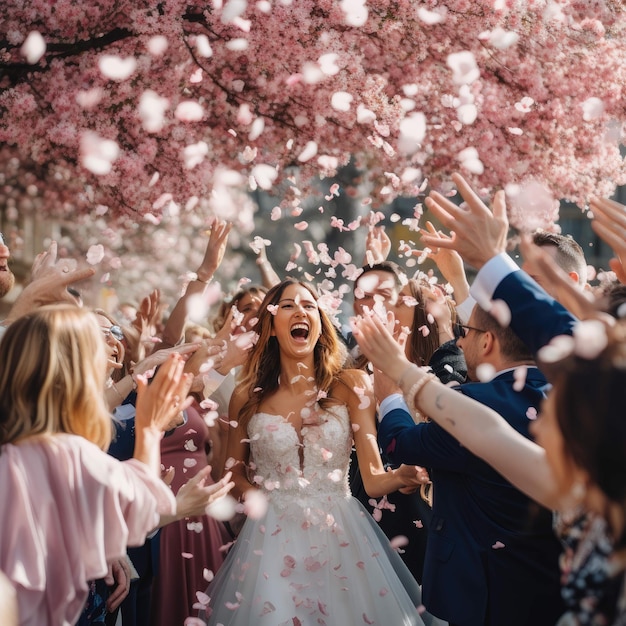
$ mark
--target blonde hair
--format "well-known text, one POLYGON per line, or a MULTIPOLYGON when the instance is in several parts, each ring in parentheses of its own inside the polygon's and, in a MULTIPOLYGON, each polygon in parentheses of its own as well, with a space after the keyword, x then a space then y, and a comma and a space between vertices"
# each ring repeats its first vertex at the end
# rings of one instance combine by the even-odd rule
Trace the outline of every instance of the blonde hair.
POLYGON ((19 318, 8 327, 0 343, 0 444, 15 443, 33 435, 67 433, 83 436, 103 449, 109 446, 113 432, 112 420, 104 398, 104 385, 106 374, 106 360, 105 343, 94 315, 89 311, 69 305, 51 305, 19 318))

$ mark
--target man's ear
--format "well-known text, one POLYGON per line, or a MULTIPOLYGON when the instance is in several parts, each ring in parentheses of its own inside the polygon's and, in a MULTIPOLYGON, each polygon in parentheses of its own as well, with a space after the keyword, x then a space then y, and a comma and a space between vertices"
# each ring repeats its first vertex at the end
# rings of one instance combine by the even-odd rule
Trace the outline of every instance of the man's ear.
POLYGON ((497 346, 497 340, 495 334, 490 331, 485 331, 487 332, 481 333, 480 342, 481 351, 483 355, 489 355, 493 353, 497 346))
POLYGON ((571 271, 567 273, 570 278, 574 283, 574 284, 578 284, 580 279, 579 273, 575 271, 571 271))

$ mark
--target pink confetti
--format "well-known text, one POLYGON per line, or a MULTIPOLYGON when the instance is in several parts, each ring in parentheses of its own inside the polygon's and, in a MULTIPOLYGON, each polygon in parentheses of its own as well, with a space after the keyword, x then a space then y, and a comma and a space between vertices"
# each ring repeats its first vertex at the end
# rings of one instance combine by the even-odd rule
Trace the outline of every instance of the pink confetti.
POLYGON ((192 559, 194 555, 188 552, 183 552, 182 551, 181 556, 186 559, 192 559))
POLYGON ((536 420, 538 415, 537 410, 535 407, 529 407, 527 410, 526 415, 528 419, 532 420, 536 420))
POLYGON ((102 75, 112 80, 119 81, 125 80, 133 74, 137 66, 136 60, 132 57, 123 58, 113 55, 103 55, 99 58, 98 65, 99 69, 102 75))
POLYGON ((496 541, 492 546, 493 549, 501 549, 505 547, 505 546, 506 545, 499 541, 496 541))
POLYGON ((42 35, 37 31, 31 31, 26 38, 20 49, 20 53, 26 58, 27 63, 33 65, 37 63, 45 53, 46 49, 46 44, 42 35))
POLYGON ((420 520, 414 520, 413 523, 416 527, 417 528, 423 528, 423 522, 420 520))
POLYGON ((390 544, 393 549, 397 549, 402 547, 408 545, 409 541, 407 537, 402 535, 399 535, 394 537, 390 540, 390 544))
POLYGON ((514 371, 513 375, 514 379, 513 389, 518 392, 522 391, 525 385, 527 373, 527 366, 518 366, 514 371))

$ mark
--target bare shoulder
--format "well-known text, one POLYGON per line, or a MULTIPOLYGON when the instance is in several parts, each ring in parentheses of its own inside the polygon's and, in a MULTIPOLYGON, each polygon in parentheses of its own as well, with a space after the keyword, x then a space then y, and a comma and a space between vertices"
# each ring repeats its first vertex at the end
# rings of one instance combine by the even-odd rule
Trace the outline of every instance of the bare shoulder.
POLYGON ((333 395, 338 398, 348 401, 355 396, 361 396, 372 391, 372 385, 370 377, 365 371, 358 369, 345 369, 338 375, 338 381, 333 390, 333 395))

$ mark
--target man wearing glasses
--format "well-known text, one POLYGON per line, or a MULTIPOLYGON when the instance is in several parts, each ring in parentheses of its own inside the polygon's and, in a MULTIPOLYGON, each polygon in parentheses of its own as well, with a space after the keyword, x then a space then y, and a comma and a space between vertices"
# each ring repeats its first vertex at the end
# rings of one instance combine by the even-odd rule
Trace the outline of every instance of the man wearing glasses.
MULTIPOLYGON (((379 399, 381 420, 378 433, 379 444, 393 462, 421 465, 430 468, 434 491, 432 515, 428 533, 423 582, 423 599, 426 610, 453 626, 553 626, 564 610, 561 597, 558 559, 562 548, 552 532, 552 513, 540 508, 435 423, 430 421, 415 423, 401 395, 393 393, 379 399)), ((529 438, 529 423, 535 416, 549 384, 536 366, 527 348, 509 327, 505 328, 491 315, 476 305, 456 344, 464 351, 469 381, 459 386, 458 390, 500 413, 517 430, 529 438)), ((452 419, 465 419, 464 415, 453 415, 452 419)))

